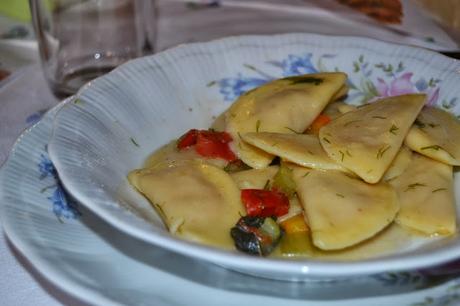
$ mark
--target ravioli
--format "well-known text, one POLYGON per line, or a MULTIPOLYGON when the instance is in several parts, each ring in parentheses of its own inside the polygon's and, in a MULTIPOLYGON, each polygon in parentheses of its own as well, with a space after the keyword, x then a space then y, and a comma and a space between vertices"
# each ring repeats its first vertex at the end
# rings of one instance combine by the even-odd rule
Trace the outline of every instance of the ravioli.
POLYGON ((253 169, 241 171, 230 174, 232 178, 240 189, 263 189, 267 184, 267 182, 273 182, 273 179, 279 168, 278 166, 270 166, 263 169, 253 169))
POLYGON ((439 234, 440 235, 449 235, 454 233, 456 229, 456 211, 453 190, 453 181, 452 166, 439 162, 415 153, 410 164, 404 173, 389 183, 397 190, 401 204, 401 208, 396 218, 396 222, 401 225, 429 235, 439 234))
MULTIPOLYGON (((177 141, 173 141, 168 144, 160 148, 156 152, 149 156, 144 165, 145 168, 162 167, 169 164, 176 163, 189 160, 203 160, 203 157, 198 154, 194 148, 188 148, 181 150, 177 150, 177 141)), ((227 165, 227 161, 219 158, 206 158, 206 162, 220 168, 223 168, 227 165)))
POLYGON ((333 102, 327 105, 323 112, 325 115, 329 116, 332 120, 340 116, 345 113, 355 110, 356 110, 356 106, 347 104, 343 102, 339 101, 335 102, 333 102))
POLYGON ((357 110, 345 113, 320 129, 319 137, 321 144, 331 159, 337 162, 355 173, 368 183, 375 183, 379 181, 389 166, 399 150, 409 129, 416 118, 426 99, 425 94, 410 94, 385 98, 359 108, 357 110))
POLYGON ((132 171, 128 176, 130 183, 149 200, 160 215, 171 233, 185 239, 213 246, 217 246, 227 249, 233 249, 233 242, 229 234, 230 229, 245 211, 240 199, 240 191, 230 176, 225 171, 206 163, 195 161, 183 161, 156 168, 148 168, 132 171))
POLYGON ((262 132, 258 133, 246 133, 241 135, 244 141, 264 151, 273 155, 278 156, 284 160, 306 167, 317 169, 331 169, 335 170, 348 171, 348 170, 328 157, 328 156, 321 146, 318 137, 315 135, 301 134, 287 134, 275 133, 262 132))
POLYGON ((409 165, 411 163, 412 157, 412 152, 408 147, 403 145, 395 157, 387 170, 384 175, 383 178, 384 181, 389 181, 396 178, 397 177, 402 174, 409 165))
POLYGON ((323 250, 339 250, 357 244, 375 235, 393 221, 399 209, 399 202, 396 192, 389 184, 383 183, 371 185, 358 179, 352 178, 341 172, 332 170, 328 171, 308 170, 298 167, 294 168, 294 179, 297 185, 297 194, 306 213, 311 232, 314 245, 323 250))
POLYGON ((421 154, 450 165, 460 165, 460 122, 451 114, 439 109, 431 107, 425 107, 420 113, 415 123, 410 130, 405 140, 406 145, 413 150, 421 154))
POLYGON ((226 131, 230 133, 233 138, 233 148, 241 160, 253 168, 263 168, 269 165, 274 156, 243 142, 239 135, 249 132, 269 132, 288 133, 303 132, 324 108, 338 93, 342 94, 347 76, 343 73, 337 72, 335 73, 321 73, 289 77, 273 81, 250 91, 239 97, 226 113, 226 131))

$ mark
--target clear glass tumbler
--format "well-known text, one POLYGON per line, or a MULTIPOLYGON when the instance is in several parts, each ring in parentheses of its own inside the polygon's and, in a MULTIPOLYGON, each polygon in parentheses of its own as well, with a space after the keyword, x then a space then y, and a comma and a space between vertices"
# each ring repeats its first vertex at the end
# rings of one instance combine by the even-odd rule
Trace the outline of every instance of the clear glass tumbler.
POLYGON ((155 37, 156 17, 154 0, 29 0, 36 37, 38 41, 41 60, 44 73, 52 90, 56 95, 61 97, 73 94, 85 83, 111 70, 117 66, 130 59, 148 54, 152 52, 155 37))

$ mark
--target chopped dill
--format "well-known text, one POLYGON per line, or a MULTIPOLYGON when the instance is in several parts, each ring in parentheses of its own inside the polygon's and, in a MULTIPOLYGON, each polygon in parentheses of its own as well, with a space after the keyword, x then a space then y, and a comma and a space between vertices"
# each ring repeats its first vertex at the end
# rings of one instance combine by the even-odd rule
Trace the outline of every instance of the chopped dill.
POLYGON ((427 185, 420 183, 412 183, 414 184, 409 184, 404 192, 411 190, 417 187, 424 187, 427 185))
POLYGON ((323 79, 319 78, 312 77, 308 76, 294 76, 290 77, 287 77, 282 80, 286 80, 291 81, 291 85, 306 83, 312 83, 316 86, 320 85, 323 81, 323 79))
POLYGON ((331 144, 331 142, 325 137, 323 137, 323 140, 328 143, 331 144))
POLYGON ((342 194, 338 193, 336 193, 337 196, 343 198, 344 198, 346 197, 342 194))
POLYGON ((257 120, 256 125, 256 132, 258 133, 260 128, 261 122, 260 120, 257 120))
POLYGON ((287 129, 296 134, 304 134, 302 133, 297 131, 289 127, 284 127, 287 129))
POLYGON ((341 155, 341 162, 345 161, 344 160, 345 155, 340 149, 339 152, 341 155))
POLYGON ((387 119, 387 117, 381 116, 372 116, 372 118, 381 119, 387 119))
POLYGON ((395 135, 397 135, 396 131, 400 130, 399 129, 396 125, 393 124, 390 129, 389 132, 395 135))
POLYGON ((444 191, 448 189, 446 188, 439 188, 431 191, 433 192, 431 193, 439 192, 440 191, 444 191))
POLYGON ((269 190, 270 188, 270 180, 267 180, 263 188, 265 190, 269 190))
POLYGON ((442 150, 443 150, 451 157, 455 159, 455 157, 449 152, 445 150, 445 149, 438 145, 431 145, 433 146, 428 146, 420 148, 420 150, 426 150, 430 149, 435 150, 437 151, 441 149, 442 150))
POLYGON ((362 121, 363 120, 352 120, 348 122, 343 125, 345 127, 346 127, 354 123, 362 121))
POLYGON ((137 147, 141 147, 140 146, 133 137, 130 137, 131 142, 137 147))
POLYGON ((350 157, 352 157, 351 153, 347 150, 344 152, 350 157))
POLYGON ((432 149, 437 151, 441 149, 442 149, 442 147, 438 145, 432 145, 430 146, 426 146, 419 149, 421 150, 425 150, 432 149))
POLYGON ((425 122, 424 124, 421 120, 417 119, 416 119, 414 123, 418 128, 424 128, 426 127, 425 122))
POLYGON ((310 173, 311 172, 307 172, 301 177, 303 178, 309 175, 310 173))
POLYGON ((378 159, 382 158, 385 152, 391 148, 391 147, 389 144, 387 147, 383 147, 378 150, 376 157, 378 159))

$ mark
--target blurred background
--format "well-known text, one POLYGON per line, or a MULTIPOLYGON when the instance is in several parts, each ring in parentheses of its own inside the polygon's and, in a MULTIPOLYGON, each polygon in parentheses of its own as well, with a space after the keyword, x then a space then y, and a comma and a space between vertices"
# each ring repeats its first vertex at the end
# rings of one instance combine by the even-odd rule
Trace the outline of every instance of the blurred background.
MULTIPOLYGON (((151 43, 155 52, 186 42, 204 41, 230 35, 251 34, 267 34, 293 32, 308 32, 339 35, 356 35, 377 38, 383 40, 420 46, 441 51, 458 51, 460 39, 460 0, 282 0, 197 0, 193 1, 177 0, 155 0, 156 17, 152 13, 150 26, 155 34, 151 43)), ((39 61, 36 42, 31 20, 28 0, 0 0, 0 79, 4 78, 19 68, 39 61)))

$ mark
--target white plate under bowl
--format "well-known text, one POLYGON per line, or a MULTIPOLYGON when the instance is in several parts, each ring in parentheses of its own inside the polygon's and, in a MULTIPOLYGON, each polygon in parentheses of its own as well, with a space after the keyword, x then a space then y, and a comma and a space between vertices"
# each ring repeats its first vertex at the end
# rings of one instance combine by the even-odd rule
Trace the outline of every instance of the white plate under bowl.
MULTIPOLYGON (((45 115, 41 121, 23 133, 13 148, 9 157, 0 170, 0 219, 9 241, 22 253, 39 273, 70 294, 93 305, 115 305, 196 306, 209 305, 230 306, 253 305, 276 306, 353 306, 358 305, 401 306, 428 305, 453 305, 460 301, 460 262, 425 270, 364 276, 342 281, 324 283, 320 282, 285 282, 252 277, 226 269, 146 243, 114 229, 87 209, 66 195, 46 151, 54 115, 62 103, 45 115)), ((7 305, 19 304, 8 296, 2 296, 2 304, 7 305)))
MULTIPOLYGON (((391 254, 372 259, 348 262, 334 261, 272 259, 252 257, 238 252, 228 252, 184 241, 171 236, 165 229, 160 219, 146 201, 129 187, 126 178, 128 171, 139 167, 151 152, 192 128, 205 128, 243 92, 275 78, 309 72, 338 70, 348 73, 350 90, 347 102, 357 104, 377 96, 385 96, 411 92, 426 92, 429 98, 428 104, 443 108, 456 115, 460 115, 460 62, 423 49, 392 44, 364 38, 322 36, 310 34, 288 34, 273 36, 254 36, 232 37, 211 42, 185 45, 152 56, 134 60, 85 86, 78 94, 76 100, 62 108, 56 116, 53 136, 49 145, 49 153, 66 188, 77 200, 115 227, 133 236, 168 249, 246 273, 278 279, 325 279, 425 267, 460 257, 460 235, 416 245, 411 244, 391 254)), ((455 191, 460 190, 460 181, 455 178, 455 191)), ((459 195, 456 206, 460 207, 459 195)))

